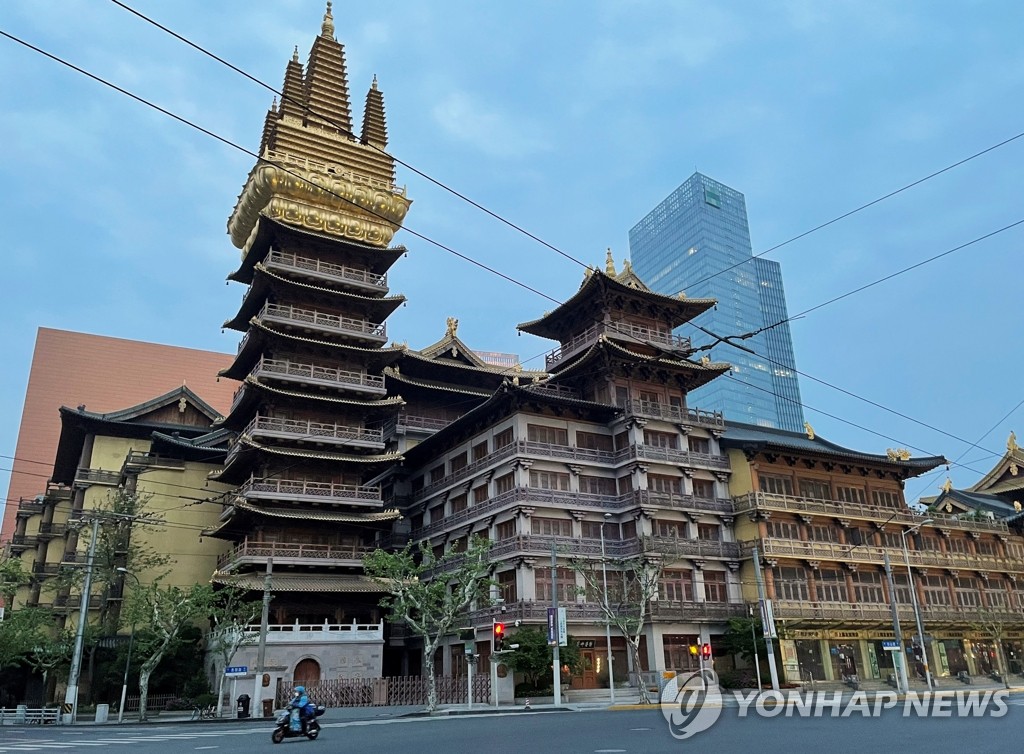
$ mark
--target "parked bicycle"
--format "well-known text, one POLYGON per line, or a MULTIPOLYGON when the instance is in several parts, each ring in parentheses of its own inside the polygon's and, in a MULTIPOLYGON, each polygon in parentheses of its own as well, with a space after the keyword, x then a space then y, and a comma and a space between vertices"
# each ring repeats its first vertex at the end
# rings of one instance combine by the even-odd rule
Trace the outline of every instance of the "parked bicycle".
POLYGON ((201 707, 197 705, 193 707, 191 719, 192 721, 198 720, 217 719, 217 714, 216 709, 214 705, 210 705, 206 707, 201 707))

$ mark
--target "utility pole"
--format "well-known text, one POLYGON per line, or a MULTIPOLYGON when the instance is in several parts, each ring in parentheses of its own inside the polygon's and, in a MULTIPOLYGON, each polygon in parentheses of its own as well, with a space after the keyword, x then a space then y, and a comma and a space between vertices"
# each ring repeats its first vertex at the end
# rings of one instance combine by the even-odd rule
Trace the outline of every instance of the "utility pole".
POLYGON ((86 571, 82 594, 74 647, 65 697, 65 704, 72 704, 70 722, 74 723, 77 715, 79 686, 80 680, 85 627, 88 621, 88 614, 90 601, 94 562, 99 529, 99 517, 92 517, 92 526, 91 537, 86 564, 86 571))
POLYGON ((558 618, 558 590, 557 567, 557 556, 556 545, 552 541, 551 550, 552 605, 554 617, 553 672, 553 681, 554 703, 555 707, 561 707, 561 675, 560 648, 558 630, 559 623, 558 618))
POLYGON ((265 574, 260 633, 255 671, 255 681, 253 699, 253 706, 251 710, 251 716, 255 718, 258 712, 262 718, 262 680, 265 665, 266 639, 268 631, 269 615, 269 609, 271 597, 273 558, 268 556, 265 574))
MULTIPOLYGON (((898 614, 892 570, 888 552, 883 552, 884 568, 887 580, 890 599, 890 605, 895 637, 898 647, 897 651, 893 652, 895 668, 897 675, 897 692, 909 693, 909 682, 905 664, 905 651, 898 614)), ((908 582, 913 590, 913 585, 909 578, 908 570, 908 582)))
POLYGON ((759 553, 759 548, 755 546, 753 550, 753 558, 755 569, 757 589, 761 608, 764 635, 773 690, 778 692, 780 687, 774 652, 773 640, 775 632, 773 617, 767 603, 759 553))

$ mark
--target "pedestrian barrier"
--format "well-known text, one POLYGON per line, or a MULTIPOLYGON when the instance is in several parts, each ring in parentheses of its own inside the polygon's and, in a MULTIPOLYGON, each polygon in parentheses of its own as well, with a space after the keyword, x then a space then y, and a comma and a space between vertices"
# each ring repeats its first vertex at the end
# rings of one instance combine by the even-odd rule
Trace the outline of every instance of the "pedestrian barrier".
POLYGON ((57 722, 59 710, 55 707, 47 708, 30 708, 24 705, 20 705, 14 708, 0 708, 0 725, 53 724, 57 722))

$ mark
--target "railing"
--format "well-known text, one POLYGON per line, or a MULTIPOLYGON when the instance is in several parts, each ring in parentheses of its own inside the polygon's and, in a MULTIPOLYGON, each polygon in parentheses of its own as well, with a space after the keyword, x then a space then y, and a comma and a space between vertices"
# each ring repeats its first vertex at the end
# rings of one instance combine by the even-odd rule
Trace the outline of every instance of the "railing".
POLYGON ((0 726, 13 725, 56 724, 58 717, 59 707, 30 708, 25 705, 20 705, 13 708, 0 707, 0 726))
MULTIPOLYGON (((772 600, 772 606, 775 617, 787 619, 814 619, 828 621, 840 620, 877 621, 887 624, 891 623, 892 615, 890 606, 882 603, 863 603, 821 602, 797 600, 772 600)), ((947 606, 920 604, 919 609, 924 620, 928 622, 941 622, 962 623, 969 618, 969 609, 947 606)), ((986 610, 985 619, 993 619, 997 622, 1009 622, 1024 623, 1024 613, 1009 608, 986 610)), ((913 607, 908 604, 897 604, 900 618, 911 623, 914 619, 913 607)))
POLYGON ((39 539, 37 535, 30 535, 22 533, 16 533, 12 535, 10 542, 11 546, 21 549, 38 545, 39 539))
POLYGON ((360 561, 377 548, 355 545, 326 545, 302 543, 251 541, 247 539, 218 558, 218 569, 226 570, 245 558, 262 559, 272 557, 277 561, 309 560, 319 564, 329 565, 336 561, 360 561))
POLYGON ((155 468, 182 469, 186 466, 183 459, 166 456, 139 451, 129 451, 124 464, 125 468, 135 466, 155 468))
POLYGON ((649 505, 673 508, 674 509, 695 510, 713 513, 733 515, 733 501, 726 498, 705 498, 696 496, 653 491, 649 490, 638 490, 633 493, 639 505, 649 505))
MULTIPOLYGON (((846 562, 852 561, 882 564, 886 553, 897 566, 904 562, 904 551, 900 548, 890 548, 871 545, 860 545, 794 540, 775 537, 769 537, 759 541, 764 556, 789 557, 846 562)), ((912 566, 926 566, 953 569, 963 568, 977 570, 1024 571, 1024 559, 1015 557, 982 556, 962 553, 942 553, 912 550, 907 550, 906 556, 912 566)), ((744 546, 744 552, 749 553, 753 543, 748 541, 744 546)))
POLYGON ((627 322, 619 322, 612 325, 603 323, 594 325, 545 355, 545 368, 549 370, 554 365, 597 341, 602 335, 610 339, 652 344, 664 349, 687 351, 691 350, 691 342, 689 338, 656 331, 627 322))
POLYGON ((284 252, 272 249, 267 258, 267 267, 274 266, 311 273, 320 277, 349 282, 376 288, 387 288, 387 275, 374 273, 324 261, 319 259, 300 256, 296 254, 284 252))
POLYGON ((332 163, 327 163, 312 159, 298 156, 291 153, 274 150, 268 150, 265 159, 272 163, 294 165, 310 171, 327 174, 349 182, 361 184, 386 191, 404 197, 406 193, 405 187, 398 187, 390 182, 372 178, 346 169, 342 166, 332 163))
POLYGON ((409 415, 404 412, 399 412, 396 416, 387 420, 384 425, 384 437, 390 437, 399 432, 411 429, 429 432, 439 431, 455 420, 409 415))
POLYGON ((319 422, 308 420, 297 420, 256 415, 242 433, 251 436, 270 433, 290 439, 302 439, 322 441, 357 442, 383 444, 383 433, 381 429, 376 429, 319 422))
POLYGON ((624 408, 627 416, 637 416, 660 419, 679 424, 697 425, 717 429, 725 429, 724 415, 720 412, 668 405, 656 402, 628 399, 624 408))
POLYGON ((747 615, 747 607, 742 603, 696 602, 687 602, 659 599, 648 604, 652 619, 687 622, 692 621, 724 621, 730 618, 741 617, 747 615))
MULTIPOLYGON (((816 513, 833 517, 859 518, 903 524, 918 525, 925 519, 925 515, 908 510, 897 510, 864 504, 829 500, 819 500, 762 492, 752 492, 734 499, 737 513, 761 509, 789 511, 796 513, 816 513)), ((954 528, 979 531, 1008 532, 1008 526, 1004 521, 966 519, 930 511, 926 515, 934 521, 930 526, 937 528, 954 528)))
POLYGON ((239 488, 239 496, 251 499, 299 499, 311 502, 344 502, 350 504, 355 501, 362 503, 382 504, 381 488, 377 486, 365 486, 283 479, 251 479, 239 488))
MULTIPOLYGON (((739 617, 746 614, 747 607, 741 603, 678 602, 658 599, 648 603, 646 613, 648 620, 695 621, 724 621, 731 617, 739 617)), ((492 620, 535 622, 546 622, 550 602, 521 600, 499 606, 493 606, 472 611, 466 616, 469 623, 475 626, 486 625, 492 620)), ((567 621, 604 623, 605 617, 601 604, 589 602, 561 602, 560 607, 566 608, 567 621)))
MULTIPOLYGON (((740 558, 739 543, 703 540, 695 540, 659 537, 643 537, 626 540, 605 540, 604 549, 606 557, 610 559, 631 557, 646 552, 655 552, 689 558, 725 558, 735 560, 740 558)), ((600 557, 602 551, 600 539, 568 537, 548 535, 524 534, 496 542, 489 551, 488 556, 493 559, 514 553, 550 553, 553 547, 561 555, 571 557, 585 556, 590 557, 600 557)))
MULTIPOLYGON (((301 641, 324 642, 373 641, 383 641, 384 635, 383 620, 379 623, 359 623, 355 622, 340 624, 326 622, 320 623, 303 624, 297 622, 288 624, 271 624, 267 626, 267 642, 288 642, 301 641)), ((261 629, 259 623, 244 627, 245 634, 259 636, 261 629)))
POLYGON ((67 528, 66 524, 60 523, 41 523, 39 526, 38 535, 41 537, 49 537, 62 536, 67 532, 67 528))
POLYGON ((386 324, 382 323, 378 324, 356 319, 288 305, 275 304, 267 302, 257 316, 263 318, 299 324, 325 331, 360 335, 379 340, 387 340, 386 324))
POLYGON ((634 444, 622 449, 615 454, 615 463, 633 459, 658 461, 666 463, 726 470, 730 468, 728 457, 724 455, 716 455, 641 444, 634 444))
POLYGON ((74 481, 77 483, 92 483, 106 485, 116 485, 120 483, 121 476, 120 471, 110 471, 80 467, 76 472, 74 481))
POLYGON ((331 385, 359 387, 381 392, 385 390, 384 377, 372 375, 362 372, 322 366, 309 363, 297 363, 279 359, 261 358, 251 372, 251 376, 268 375, 302 381, 331 385))
POLYGON ((17 508, 17 514, 19 517, 28 518, 42 513, 46 505, 46 501, 41 496, 38 498, 21 498, 18 503, 17 508))

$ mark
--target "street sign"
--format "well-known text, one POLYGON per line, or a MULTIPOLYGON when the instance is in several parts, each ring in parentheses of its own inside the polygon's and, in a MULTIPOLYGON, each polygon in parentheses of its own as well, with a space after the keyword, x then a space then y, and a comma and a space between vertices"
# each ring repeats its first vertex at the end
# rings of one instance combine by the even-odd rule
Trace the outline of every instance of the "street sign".
POLYGON ((899 651, 900 649, 899 642, 892 640, 882 640, 882 646, 883 650, 890 651, 899 651))
POLYGON ((558 645, 563 647, 568 645, 567 622, 567 615, 566 608, 558 607, 557 624, 557 629, 558 645))
POLYGON ((225 676, 243 676, 248 674, 248 666, 227 666, 224 671, 225 676))

